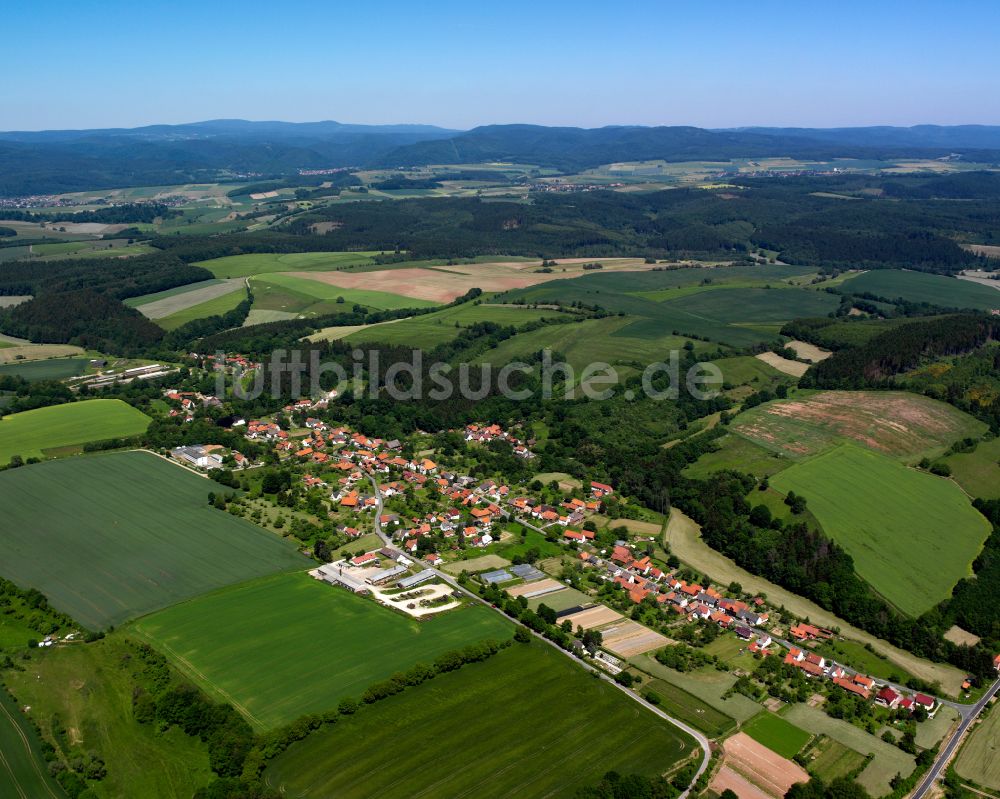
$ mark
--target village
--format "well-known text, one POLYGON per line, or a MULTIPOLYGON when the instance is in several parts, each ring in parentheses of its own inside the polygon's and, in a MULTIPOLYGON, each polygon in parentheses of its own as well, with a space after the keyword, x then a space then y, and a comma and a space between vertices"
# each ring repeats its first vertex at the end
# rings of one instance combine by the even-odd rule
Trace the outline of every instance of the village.
MULTIPOLYGON (((462 456, 446 455, 427 445, 433 436, 424 433, 413 440, 373 437, 326 420, 332 398, 292 402, 271 418, 230 420, 253 455, 215 445, 189 445, 173 449, 170 456, 195 469, 249 474, 278 466, 289 476, 279 493, 291 516, 307 506, 319 525, 333 528, 329 546, 316 539, 305 550, 325 563, 310 572, 316 579, 371 598, 388 608, 417 619, 454 609, 468 600, 454 583, 487 589, 551 619, 552 623, 600 645, 580 654, 617 679, 626 679, 630 659, 646 654, 672 664, 678 647, 698 652, 703 643, 725 635, 736 665, 720 660, 737 678, 737 689, 775 706, 797 700, 825 706, 828 713, 844 714, 837 691, 871 707, 871 711, 850 710, 856 723, 875 727, 874 710, 886 718, 933 718, 942 704, 926 686, 912 688, 864 673, 817 651, 838 635, 770 606, 765 596, 745 596, 738 587, 703 584, 677 561, 619 525, 611 530, 605 522, 608 502, 626 503, 609 484, 591 480, 572 488, 532 481, 472 476, 477 455, 501 444, 521 464, 533 460, 531 432, 486 423, 445 432, 452 441, 461 440, 462 456)), ((214 396, 170 390, 164 393, 173 414, 190 418, 222 403, 214 396)), ((232 513, 247 510, 236 496, 227 506, 232 513)), ((238 356, 228 356, 226 362, 255 367, 238 356)), ((254 481, 243 479, 234 484, 252 488, 254 481)))

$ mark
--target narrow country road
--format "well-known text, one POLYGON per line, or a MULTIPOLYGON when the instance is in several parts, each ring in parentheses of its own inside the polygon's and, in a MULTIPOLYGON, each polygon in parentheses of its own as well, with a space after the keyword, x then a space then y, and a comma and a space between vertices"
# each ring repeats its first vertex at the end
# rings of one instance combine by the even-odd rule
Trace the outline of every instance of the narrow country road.
MULTIPOLYGON (((670 716, 656 706, 650 704, 635 692, 616 682, 603 671, 592 666, 581 658, 534 632, 529 630, 538 640, 550 646, 571 659, 587 671, 596 674, 603 680, 624 693, 648 710, 679 729, 695 740, 702 751, 702 758, 697 771, 687 789, 681 793, 678 799, 686 799, 695 784, 708 768, 711 756, 710 742, 703 734, 681 721, 670 716)), ((372 485, 376 500, 374 529, 386 547, 399 554, 399 550, 394 547, 390 536, 386 535, 382 528, 383 499, 376 478, 369 472, 365 472, 372 485)), ((460 585, 454 577, 425 563, 424 567, 432 571, 442 580, 471 599, 495 611, 506 619, 506 614, 471 591, 460 585)), ((539 529, 529 524, 532 529, 539 529)))
POLYGON ((965 734, 971 725, 1000 689, 1000 679, 998 679, 975 705, 969 705, 959 706, 965 710, 962 714, 962 721, 955 732, 940 751, 938 756, 928 772, 911 795, 911 799, 921 799, 938 779, 959 746, 965 734))

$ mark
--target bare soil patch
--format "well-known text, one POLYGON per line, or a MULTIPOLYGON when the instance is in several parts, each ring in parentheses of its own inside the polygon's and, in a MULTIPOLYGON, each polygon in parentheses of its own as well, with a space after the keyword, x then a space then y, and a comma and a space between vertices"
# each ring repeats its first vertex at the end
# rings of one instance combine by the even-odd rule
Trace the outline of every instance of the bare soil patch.
POLYGON ((790 787, 797 782, 809 782, 809 774, 795 763, 778 755, 742 732, 731 737, 724 742, 724 764, 745 777, 754 785, 772 797, 783 797, 790 787))
POLYGON ((731 790, 741 799, 778 799, 752 783, 728 765, 723 765, 711 782, 709 787, 715 794, 719 795, 727 789, 731 790))
POLYGON ((511 597, 540 595, 552 593, 566 589, 565 585, 557 580, 548 578, 518 585, 506 590, 511 597))
POLYGON ((574 630, 580 627, 586 630, 617 622, 625 618, 621 614, 603 605, 598 605, 561 618, 560 623, 566 620, 570 621, 574 630))
POLYGON ((451 562, 442 566, 442 570, 450 574, 456 575, 465 570, 471 573, 491 569, 501 568, 510 565, 510 561, 498 555, 491 554, 467 560, 451 562))
POLYGON ((808 369, 810 365, 796 361, 787 359, 772 352, 765 352, 754 356, 759 360, 786 374, 796 377, 801 377, 808 369))
POLYGON ((634 621, 629 620, 619 624, 602 630, 603 642, 603 647, 624 658, 630 658, 665 646, 671 643, 670 639, 634 621))
POLYGON ((953 624, 945 633, 943 637, 957 645, 961 645, 974 646, 979 643, 980 637, 953 624))

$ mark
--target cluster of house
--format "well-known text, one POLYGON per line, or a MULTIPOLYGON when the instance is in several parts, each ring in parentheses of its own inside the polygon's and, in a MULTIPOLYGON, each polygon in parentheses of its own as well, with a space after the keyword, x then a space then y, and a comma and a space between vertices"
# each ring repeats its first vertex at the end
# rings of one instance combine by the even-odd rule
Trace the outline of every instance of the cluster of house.
POLYGON ((170 417, 183 416, 185 421, 191 421, 199 408, 222 407, 222 402, 219 398, 212 395, 206 395, 199 392, 183 391, 171 388, 164 390, 163 395, 166 400, 175 403, 178 407, 172 407, 169 413, 170 417))
POLYGON ((488 443, 494 440, 500 440, 508 442, 512 446, 514 455, 527 459, 535 458, 535 454, 528 448, 534 444, 534 440, 523 441, 504 429, 498 424, 484 425, 468 424, 464 431, 465 440, 469 442, 482 443, 488 443))
POLYGON ((261 368, 261 363, 254 361, 246 356, 239 354, 228 354, 221 357, 214 355, 201 355, 197 353, 190 353, 189 357, 202 362, 206 368, 218 371, 232 372, 237 371, 245 373, 261 368))
POLYGON ((831 680, 833 684, 846 691, 867 700, 874 700, 875 704, 891 710, 897 709, 911 712, 917 707, 921 707, 932 717, 940 704, 932 697, 919 692, 909 696, 902 694, 887 684, 879 686, 873 678, 859 673, 851 673, 837 663, 830 661, 819 655, 793 646, 789 649, 784 658, 784 663, 800 668, 809 676, 819 678, 824 677, 831 680))
MULTIPOLYGON (((600 511, 602 498, 613 493, 613 487, 600 483, 591 483, 591 499, 586 500, 571 498, 557 506, 539 504, 527 497, 516 497, 508 501, 514 513, 519 516, 536 520, 543 526, 555 524, 565 527, 581 524, 586 515, 600 511)), ((564 540, 581 543, 594 539, 593 532, 568 529, 564 534, 564 540)))

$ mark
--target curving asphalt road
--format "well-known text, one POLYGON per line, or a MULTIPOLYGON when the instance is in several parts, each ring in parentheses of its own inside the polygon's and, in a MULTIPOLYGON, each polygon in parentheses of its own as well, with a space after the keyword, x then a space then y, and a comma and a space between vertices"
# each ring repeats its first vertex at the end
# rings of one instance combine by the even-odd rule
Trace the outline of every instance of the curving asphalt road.
POLYGON ((960 744, 965 734, 975 720, 1000 689, 1000 679, 997 679, 976 705, 957 705, 964 709, 962 721, 957 729, 942 749, 934 763, 911 795, 911 799, 921 799, 937 780, 960 744))
MULTIPOLYGON (((702 751, 702 759, 698 769, 687 789, 680 794, 678 799, 686 799, 696 783, 708 768, 711 756, 710 742, 703 734, 681 721, 670 716, 659 708, 649 703, 632 690, 616 682, 603 671, 592 666, 582 659, 535 632, 529 630, 538 640, 552 647, 575 662, 587 671, 596 674, 603 680, 621 691, 648 710, 676 727, 694 739, 702 751)), ((388 549, 401 554, 393 545, 391 537, 385 534, 381 525, 381 516, 383 512, 383 499, 376 480, 371 473, 365 472, 372 485, 377 503, 374 527, 376 533, 388 549)), ((458 584, 456 578, 425 563, 425 568, 434 572, 437 576, 455 589, 481 604, 508 618, 503 612, 471 591, 458 584)), ((539 529, 529 524, 534 529, 539 529)))

